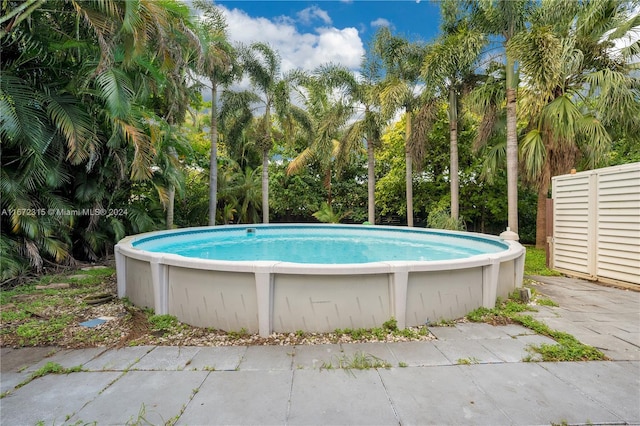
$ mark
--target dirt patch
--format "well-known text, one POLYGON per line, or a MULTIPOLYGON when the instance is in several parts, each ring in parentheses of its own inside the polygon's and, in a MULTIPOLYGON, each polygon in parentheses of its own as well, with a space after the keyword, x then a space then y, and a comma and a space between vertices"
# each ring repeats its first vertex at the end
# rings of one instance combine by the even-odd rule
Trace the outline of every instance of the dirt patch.
POLYGON ((415 328, 402 331, 377 329, 372 332, 348 331, 337 333, 275 333, 266 338, 241 331, 226 331, 186 325, 167 315, 154 316, 152 312, 132 305, 125 300, 118 299, 116 276, 113 267, 104 268, 66 271, 65 275, 43 277, 36 282, 0 292, 2 321, 0 325, 0 347, 55 346, 66 348, 109 347, 120 347, 142 345, 193 346, 270 345, 297 345, 356 342, 431 340, 435 337, 425 328, 415 328), (50 287, 51 283, 67 283, 69 287, 57 285, 50 287), (91 302, 100 299, 99 303, 91 302))

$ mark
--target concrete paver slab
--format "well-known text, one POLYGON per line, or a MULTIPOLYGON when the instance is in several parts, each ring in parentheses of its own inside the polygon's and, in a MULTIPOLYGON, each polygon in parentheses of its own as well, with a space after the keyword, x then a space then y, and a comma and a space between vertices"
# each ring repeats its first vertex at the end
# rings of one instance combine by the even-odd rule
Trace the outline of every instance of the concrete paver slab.
POLYGON ((389 348, 394 355, 398 362, 408 366, 422 366, 445 365, 451 365, 451 362, 440 350, 439 351, 432 340, 427 342, 400 342, 389 344, 389 348))
MULTIPOLYGON (((157 425, 164 424, 179 415, 183 407, 187 405, 195 390, 200 387, 209 372, 183 371, 130 371, 125 373, 92 401, 84 407, 71 419, 71 423, 80 421, 85 422, 97 421, 101 424, 117 425, 130 424, 150 424, 157 425)), ((84 373, 88 374, 109 374, 107 373, 84 373)))
POLYGON ((395 415, 377 370, 322 370, 302 369, 293 371, 293 382, 289 414, 287 425, 387 425, 398 424, 398 420, 395 415))
POLYGON ((538 311, 527 313, 534 318, 544 321, 546 318, 559 318, 560 316, 558 312, 558 308, 547 306, 537 306, 534 308, 538 311))
POLYGON ((590 335, 585 335, 578 339, 583 343, 597 348, 606 353, 610 351, 621 354, 625 353, 630 355, 636 352, 640 351, 639 347, 612 335, 598 334, 592 334, 590 335))
POLYGON ((129 369, 138 362, 144 356, 155 348, 154 346, 136 346, 117 349, 111 349, 100 354, 90 361, 83 365, 83 370, 96 371, 123 371, 129 369))
POLYGON ((464 339, 465 337, 461 331, 457 327, 451 326, 428 326, 430 333, 434 335, 438 340, 445 340, 464 339))
POLYGON ((464 424, 485 425, 496 425, 509 424, 509 420, 499 409, 488 395, 477 387, 464 371, 470 366, 443 366, 433 367, 380 370, 380 375, 393 405, 399 416, 400 424, 417 425, 460 425, 464 424))
POLYGON ((359 353, 368 356, 372 356, 380 360, 388 363, 394 366, 398 366, 398 361, 393 354, 386 343, 345 343, 341 345, 344 355, 351 359, 352 359, 355 354, 359 353))
POLYGON ((550 329, 554 330, 561 331, 571 334, 575 337, 580 340, 581 337, 591 335, 595 333, 587 329, 582 322, 570 322, 565 316, 560 318, 551 318, 541 319, 550 329))
MULTIPOLYGON (((488 350, 478 341, 474 339, 475 340, 461 340, 439 341, 434 342, 435 347, 442 352, 449 361, 453 364, 464 364, 469 363, 473 364, 478 363, 494 363, 503 362, 503 360, 488 350)), ((496 340, 500 339, 492 339, 496 340)))
POLYGON ((625 351, 607 350, 602 352, 607 356, 607 358, 611 360, 626 361, 640 361, 640 351, 625 351))
POLYGON ((22 372, 23 373, 8 372, 6 373, 0 373, 0 393, 2 393, 13 390, 16 386, 25 381, 30 377, 30 373, 22 372))
POLYGON ((574 362, 572 363, 545 363, 539 364, 557 377, 575 387, 580 391, 601 404, 629 424, 640 424, 640 363, 624 362, 574 362))
POLYGON ((483 323, 460 323, 455 326, 461 333, 465 339, 502 339, 511 338, 512 336, 508 334, 502 326, 495 326, 483 323))
POLYGON ((226 371, 232 371, 237 369, 247 349, 247 346, 226 346, 224 347, 203 347, 195 355, 187 367, 190 370, 203 370, 226 371))
POLYGON ((618 322, 597 322, 591 321, 584 325, 585 328, 599 334, 620 335, 637 335, 638 346, 640 346, 640 334, 635 332, 631 332, 627 330, 620 328, 618 322))
POLYGON ((0 370, 2 373, 9 372, 18 372, 26 370, 30 366, 40 362, 44 359, 50 357, 60 350, 58 347, 35 347, 33 348, 22 348, 18 349, 2 348, 2 352, 0 352, 0 370))
POLYGON ((197 353, 202 348, 198 347, 177 347, 170 346, 166 347, 156 347, 145 355, 136 363, 130 368, 134 370, 182 370, 186 368, 197 353))
POLYGON ((318 369, 332 364, 336 364, 339 358, 344 355, 342 346, 338 344, 322 344, 318 345, 301 345, 295 347, 295 353, 293 361, 293 369, 306 368, 311 368, 318 369))
POLYGON ((238 368, 241 370, 290 370, 292 367, 293 358, 295 354, 295 348, 292 346, 249 346, 245 352, 238 368))
POLYGON ((62 424, 71 416, 78 411, 88 402, 95 398, 98 392, 105 388, 122 373, 113 372, 79 372, 66 375, 51 374, 34 380, 0 400, 0 425, 34 425, 41 420, 45 425, 62 424))
POLYGON ((508 417, 513 424, 558 424, 564 422, 571 424, 576 423, 602 423, 618 417, 601 404, 597 403, 578 389, 561 380, 537 363, 505 363, 491 365, 485 364, 465 366, 474 383, 485 391, 508 417))
POLYGON ((615 333, 612 335, 631 344, 635 346, 640 348, 640 332, 628 332, 624 333, 615 333))
POLYGON ((245 425, 249 424, 266 425, 285 424, 286 420, 293 373, 289 370, 270 370, 268 371, 222 371, 211 372, 187 407, 176 424, 183 425, 245 425))
POLYGON ((540 335, 525 335, 517 338, 518 340, 528 345, 534 345, 539 346, 537 345, 547 344, 552 345, 557 343, 555 340, 549 337, 540 335))
POLYGON ((500 359, 505 362, 522 362, 527 357, 532 355, 526 348, 530 345, 520 338, 516 339, 495 339, 480 341, 481 345, 500 359))
POLYGON ((504 325, 497 326, 501 329, 500 330, 512 338, 516 338, 521 336, 530 335, 534 335, 537 333, 530 329, 525 327, 518 324, 508 324, 504 325))
POLYGON ((58 364, 66 368, 70 368, 84 365, 107 349, 103 347, 97 347, 99 348, 94 348, 71 350, 62 350, 57 352, 51 356, 41 360, 41 361, 28 367, 26 371, 33 372, 41 368, 50 362, 58 364))

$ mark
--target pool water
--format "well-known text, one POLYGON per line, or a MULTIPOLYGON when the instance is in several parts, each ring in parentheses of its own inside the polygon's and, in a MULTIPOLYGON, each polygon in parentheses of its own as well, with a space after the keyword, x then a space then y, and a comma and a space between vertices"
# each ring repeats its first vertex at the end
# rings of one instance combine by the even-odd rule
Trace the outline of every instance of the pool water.
POLYGON ((259 260, 314 264, 350 264, 392 261, 434 261, 466 258, 482 254, 501 252, 508 249, 508 245, 495 238, 477 237, 472 234, 459 234, 420 229, 395 228, 391 230, 381 227, 360 227, 332 225, 286 226, 272 226, 263 228, 259 225, 245 226, 225 226, 192 232, 182 232, 157 238, 153 237, 143 238, 133 243, 133 247, 146 251, 167 253, 195 258, 230 261, 252 261, 259 260))

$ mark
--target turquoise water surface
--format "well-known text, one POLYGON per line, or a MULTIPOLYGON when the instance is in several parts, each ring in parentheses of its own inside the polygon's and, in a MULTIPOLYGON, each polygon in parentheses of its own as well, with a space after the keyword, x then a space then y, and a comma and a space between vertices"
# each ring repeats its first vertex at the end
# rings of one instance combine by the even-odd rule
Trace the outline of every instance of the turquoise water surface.
POLYGON ((187 257, 232 261, 242 261, 261 260, 321 264, 346 264, 391 261, 430 261, 459 259, 481 254, 494 253, 506 250, 509 246, 496 238, 478 236, 474 234, 450 233, 411 228, 337 225, 252 225, 248 226, 223 226, 212 228, 199 228, 195 230, 173 231, 139 239, 133 242, 134 247, 145 251, 170 253, 187 257))

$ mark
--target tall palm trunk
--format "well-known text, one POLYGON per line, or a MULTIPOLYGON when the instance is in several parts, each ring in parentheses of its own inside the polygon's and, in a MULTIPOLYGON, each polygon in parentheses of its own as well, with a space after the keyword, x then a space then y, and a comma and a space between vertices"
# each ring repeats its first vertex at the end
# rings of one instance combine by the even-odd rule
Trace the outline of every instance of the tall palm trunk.
MULTIPOLYGON (((537 208, 536 231, 536 248, 543 249, 546 245, 546 202, 550 185, 551 177, 551 169, 549 161, 545 161, 543 170, 538 179, 537 186, 538 191, 537 208)), ((547 157, 551 156, 552 154, 547 146, 547 157)))
POLYGON ((507 131, 507 144, 506 148, 507 164, 507 185, 508 207, 508 226, 511 232, 518 233, 518 152, 516 106, 517 88, 517 83, 514 68, 514 59, 507 53, 506 74, 506 97, 507 102, 506 109, 507 131))
POLYGON ((217 110, 217 85, 214 77, 211 77, 212 89, 211 126, 210 133, 211 143, 210 166, 210 176, 209 183, 210 187, 209 212, 209 225, 211 226, 215 225, 216 212, 217 206, 217 180, 218 176, 217 163, 217 143, 218 139, 217 110))
POLYGON ((271 104, 268 100, 265 115, 265 135, 267 140, 263 141, 262 164, 262 209, 263 217, 262 221, 265 225, 269 223, 269 178, 268 174, 269 158, 269 154, 271 135, 270 105, 271 104))
MULTIPOLYGON (((167 195, 167 199, 166 222, 165 220, 166 229, 173 229, 174 225, 175 198, 175 185, 170 184, 168 188, 167 195)), ((173 158, 177 163, 178 159, 178 155, 174 147, 168 147, 168 152, 169 156, 173 158)), ((174 123, 172 116, 170 115, 167 120, 169 124, 173 125, 174 123)))
MULTIPOLYGON (((170 184, 168 190, 167 198, 168 198, 167 202, 166 221, 166 229, 173 229, 174 225, 174 217, 175 195, 175 185, 170 184)), ((177 159, 178 155, 174 147, 169 147, 168 151, 170 156, 177 159)))
POLYGON ((449 112, 450 148, 450 181, 451 203, 451 218, 457 221, 459 216, 459 176, 458 153, 458 146, 457 123, 458 118, 457 105, 457 96, 454 88, 450 88, 449 93, 449 112))
POLYGON ((368 222, 371 224, 375 224, 375 163, 374 148, 373 144, 371 140, 367 140, 367 156, 368 160, 367 164, 368 168, 368 222))
POLYGON ((172 229, 174 224, 174 214, 175 192, 175 186, 171 185, 168 190, 168 200, 166 216, 166 229, 172 229))
POLYGON ((414 226, 413 209, 413 195, 412 172, 412 162, 413 162, 411 146, 410 147, 411 124, 412 115, 410 110, 407 107, 405 117, 406 121, 405 140, 405 151, 406 173, 406 193, 407 215, 407 224, 410 228, 414 226))
POLYGON ((546 244, 546 202, 548 195, 549 185, 548 181, 544 180, 538 187, 537 213, 536 228, 536 248, 540 249, 544 249, 546 244))
POLYGON ((268 224, 269 222, 269 204, 268 206, 269 192, 268 163, 268 149, 263 149, 262 162, 262 203, 263 223, 268 224))
POLYGON ((329 167, 325 172, 325 176, 323 182, 324 186, 327 190, 328 195, 327 196, 327 202, 328 206, 331 206, 332 202, 332 185, 331 181, 332 173, 331 167, 329 167))

